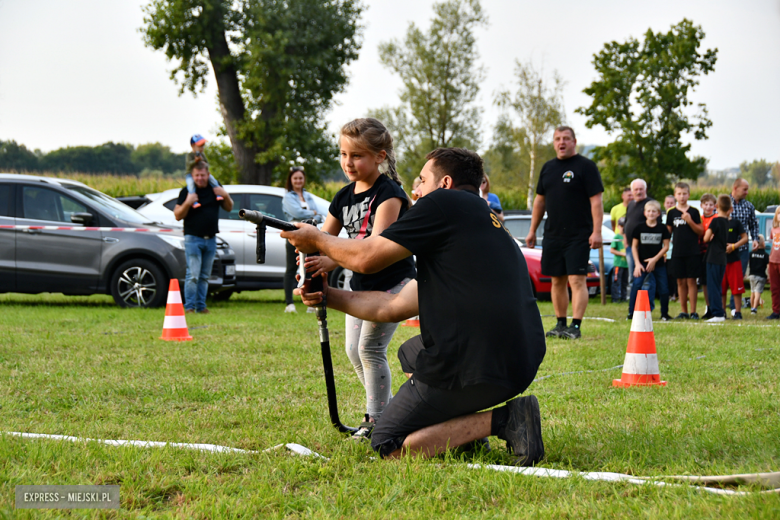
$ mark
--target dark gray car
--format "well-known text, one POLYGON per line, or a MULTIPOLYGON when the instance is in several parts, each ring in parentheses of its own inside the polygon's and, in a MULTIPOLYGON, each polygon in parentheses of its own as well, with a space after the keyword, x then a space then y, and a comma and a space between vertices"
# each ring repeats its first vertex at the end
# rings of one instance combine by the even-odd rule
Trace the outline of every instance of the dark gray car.
MULTIPOLYGON (((180 227, 168 232, 148 219, 120 202, 79 182, 37 176, 0 174, 0 292, 38 293, 45 292, 59 292, 69 295, 111 294, 118 305, 125 307, 157 307, 165 304, 170 279, 175 278, 183 282, 186 272, 183 234, 180 227), (90 228, 116 228, 111 230, 90 228)), ((210 291, 231 290, 235 283, 235 256, 227 244, 221 240, 210 281, 210 291)))

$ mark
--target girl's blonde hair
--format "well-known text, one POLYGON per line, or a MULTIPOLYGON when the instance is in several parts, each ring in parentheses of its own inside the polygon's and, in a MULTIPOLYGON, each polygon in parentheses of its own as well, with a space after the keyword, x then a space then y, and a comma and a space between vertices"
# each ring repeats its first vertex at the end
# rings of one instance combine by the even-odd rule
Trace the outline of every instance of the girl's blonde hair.
MULTIPOLYGON (((340 135, 348 138, 354 141, 359 145, 375 155, 383 151, 386 153, 386 158, 379 168, 380 172, 388 176, 400 186, 403 187, 402 182, 397 172, 396 165, 396 158, 393 146, 393 139, 390 133, 384 125, 378 120, 374 118, 358 118, 346 124, 341 128, 340 135)), ((407 193, 407 205, 411 208, 412 202, 407 193)))
POLYGON ((780 206, 777 207, 779 208, 776 208, 772 223, 772 227, 775 228, 780 227, 780 220, 779 215, 780 217, 780 206))

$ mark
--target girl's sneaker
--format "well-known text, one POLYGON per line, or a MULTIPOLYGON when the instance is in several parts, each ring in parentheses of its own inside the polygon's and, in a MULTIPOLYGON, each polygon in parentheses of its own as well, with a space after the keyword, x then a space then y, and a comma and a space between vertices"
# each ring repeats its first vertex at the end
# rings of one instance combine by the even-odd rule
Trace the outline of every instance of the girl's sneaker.
POLYGON ((224 200, 224 197, 220 195, 216 195, 216 200, 220 202, 224 200))
POLYGON ((359 426, 357 431, 353 434, 351 438, 356 441, 370 441, 373 430, 375 423, 371 422, 368 414, 365 414, 365 421, 359 426))
POLYGON ((192 204, 192 208, 195 209, 200 207, 202 205, 197 201, 196 201, 192 204))

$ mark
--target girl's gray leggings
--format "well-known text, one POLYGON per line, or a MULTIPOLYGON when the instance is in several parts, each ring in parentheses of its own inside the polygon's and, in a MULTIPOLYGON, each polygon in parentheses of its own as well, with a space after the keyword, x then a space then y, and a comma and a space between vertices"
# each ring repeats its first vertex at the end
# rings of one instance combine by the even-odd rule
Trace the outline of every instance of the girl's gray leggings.
MULTIPOLYGON (((366 413, 375 420, 379 418, 392 398, 391 373, 388 365, 387 348, 398 325, 397 323, 379 323, 362 320, 346 314, 345 325, 345 349, 359 379, 366 391, 366 413)), ((411 280, 407 278, 387 292, 397 294, 411 280)))

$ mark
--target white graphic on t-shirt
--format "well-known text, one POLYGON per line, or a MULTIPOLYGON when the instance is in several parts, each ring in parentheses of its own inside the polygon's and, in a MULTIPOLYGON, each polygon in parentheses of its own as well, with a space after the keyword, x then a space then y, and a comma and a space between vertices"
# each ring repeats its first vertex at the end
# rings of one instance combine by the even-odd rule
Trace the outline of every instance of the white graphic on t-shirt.
POLYGON ((681 217, 675 217, 673 223, 674 227, 676 228, 683 225, 687 225, 687 222, 681 217))
POLYGON ((563 175, 563 182, 565 183, 569 183, 572 179, 574 175, 573 171, 569 170, 570 171, 566 171, 563 175))
POLYGON ((662 240, 662 234, 658 233, 641 233, 640 242, 644 244, 654 245, 661 244, 662 240))
POLYGON ((365 198, 364 200, 351 206, 342 208, 342 217, 343 225, 350 238, 354 239, 361 235, 360 238, 370 236, 373 228, 373 221, 375 216, 370 210, 370 206, 374 199, 365 198))

